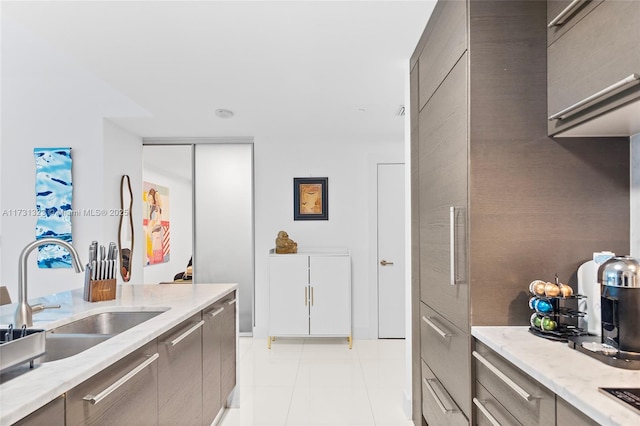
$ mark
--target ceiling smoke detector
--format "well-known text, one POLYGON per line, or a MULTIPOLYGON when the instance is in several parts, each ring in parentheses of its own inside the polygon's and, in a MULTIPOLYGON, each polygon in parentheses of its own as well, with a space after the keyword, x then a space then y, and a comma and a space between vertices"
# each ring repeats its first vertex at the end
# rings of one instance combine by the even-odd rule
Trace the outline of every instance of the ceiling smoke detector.
POLYGON ((225 109, 218 109, 215 111, 215 115, 220 118, 226 118, 224 119, 232 118, 234 115, 233 111, 225 109))

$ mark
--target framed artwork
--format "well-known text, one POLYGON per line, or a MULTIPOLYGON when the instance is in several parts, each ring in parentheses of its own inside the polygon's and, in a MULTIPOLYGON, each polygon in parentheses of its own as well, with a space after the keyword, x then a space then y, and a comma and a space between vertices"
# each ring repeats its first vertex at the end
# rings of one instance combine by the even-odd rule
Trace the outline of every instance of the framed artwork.
POLYGON ((294 178, 294 220, 328 220, 328 177, 320 178, 294 178))
POLYGON ((150 265, 169 262, 170 258, 170 213, 169 188, 151 183, 147 182, 143 182, 143 196, 144 206, 143 229, 145 236, 146 253, 145 256, 145 265, 150 265))

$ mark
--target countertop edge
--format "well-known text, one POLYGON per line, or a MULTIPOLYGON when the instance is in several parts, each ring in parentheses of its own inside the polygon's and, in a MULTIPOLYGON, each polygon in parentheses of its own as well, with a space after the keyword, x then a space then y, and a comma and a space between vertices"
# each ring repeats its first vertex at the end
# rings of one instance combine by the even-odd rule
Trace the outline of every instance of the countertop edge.
POLYGON ((568 347, 567 343, 551 341, 531 334, 526 326, 473 326, 471 332, 472 336, 480 341, 573 406, 595 421, 603 425, 623 426, 639 424, 640 416, 631 409, 596 390, 599 386, 627 386, 640 384, 640 371, 626 370, 610 366, 568 347), (563 367, 558 369, 558 360, 563 360, 563 367))
MULTIPOLYGON (((85 309, 57 319, 34 321, 34 328, 50 329, 94 313, 111 310, 125 310, 132 307, 150 310, 161 308, 171 308, 161 314, 77 355, 42 365, 39 370, 34 370, 0 384, 0 426, 10 425, 37 410, 98 372, 116 362, 200 311, 223 298, 238 288, 236 283, 212 283, 195 285, 175 284, 118 286, 118 294, 115 300, 96 303, 83 302, 85 306, 93 309, 85 309), (158 297, 156 293, 177 294, 187 299, 176 302, 158 297), (133 299, 137 303, 127 304, 125 292, 129 290, 142 293, 133 299), (28 401, 13 395, 29 395, 28 401), (150 298, 148 303, 142 302, 143 298, 150 298), (46 380, 48 376, 53 376, 54 380, 46 380), (144 294, 146 290, 151 290, 149 295, 144 294), (188 288, 194 290, 189 294, 188 288), (161 318, 166 312, 170 314, 161 318), (32 383, 37 382, 37 386, 32 383)), ((61 294, 71 294, 74 301, 81 297, 81 290, 72 290, 61 294)), ((39 303, 49 301, 57 294, 37 299, 39 303)), ((5 305, 4 310, 11 309, 11 305, 5 305)), ((55 311, 47 317, 56 316, 55 311)))

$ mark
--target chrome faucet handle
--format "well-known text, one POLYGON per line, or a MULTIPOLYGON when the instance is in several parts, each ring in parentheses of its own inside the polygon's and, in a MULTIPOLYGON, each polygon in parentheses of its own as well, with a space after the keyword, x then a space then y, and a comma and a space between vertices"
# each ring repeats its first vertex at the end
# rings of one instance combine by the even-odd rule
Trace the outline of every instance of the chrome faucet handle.
POLYGON ((36 313, 42 311, 46 309, 54 309, 61 308, 61 304, 52 305, 36 304, 31 306, 32 310, 32 313, 36 313))

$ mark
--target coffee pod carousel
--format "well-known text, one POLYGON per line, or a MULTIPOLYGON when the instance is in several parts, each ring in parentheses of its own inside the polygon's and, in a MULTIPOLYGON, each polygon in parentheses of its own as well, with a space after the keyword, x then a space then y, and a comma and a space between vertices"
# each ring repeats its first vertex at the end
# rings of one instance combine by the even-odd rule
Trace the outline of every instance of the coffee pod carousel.
POLYGON ((554 283, 542 280, 535 280, 530 283, 529 290, 532 296, 529 301, 529 307, 535 311, 530 318, 530 332, 541 337, 557 341, 566 341, 573 336, 587 335, 586 331, 578 326, 578 319, 585 316, 585 313, 578 310, 578 300, 586 297, 574 293, 569 285, 560 283, 556 274, 554 283))

